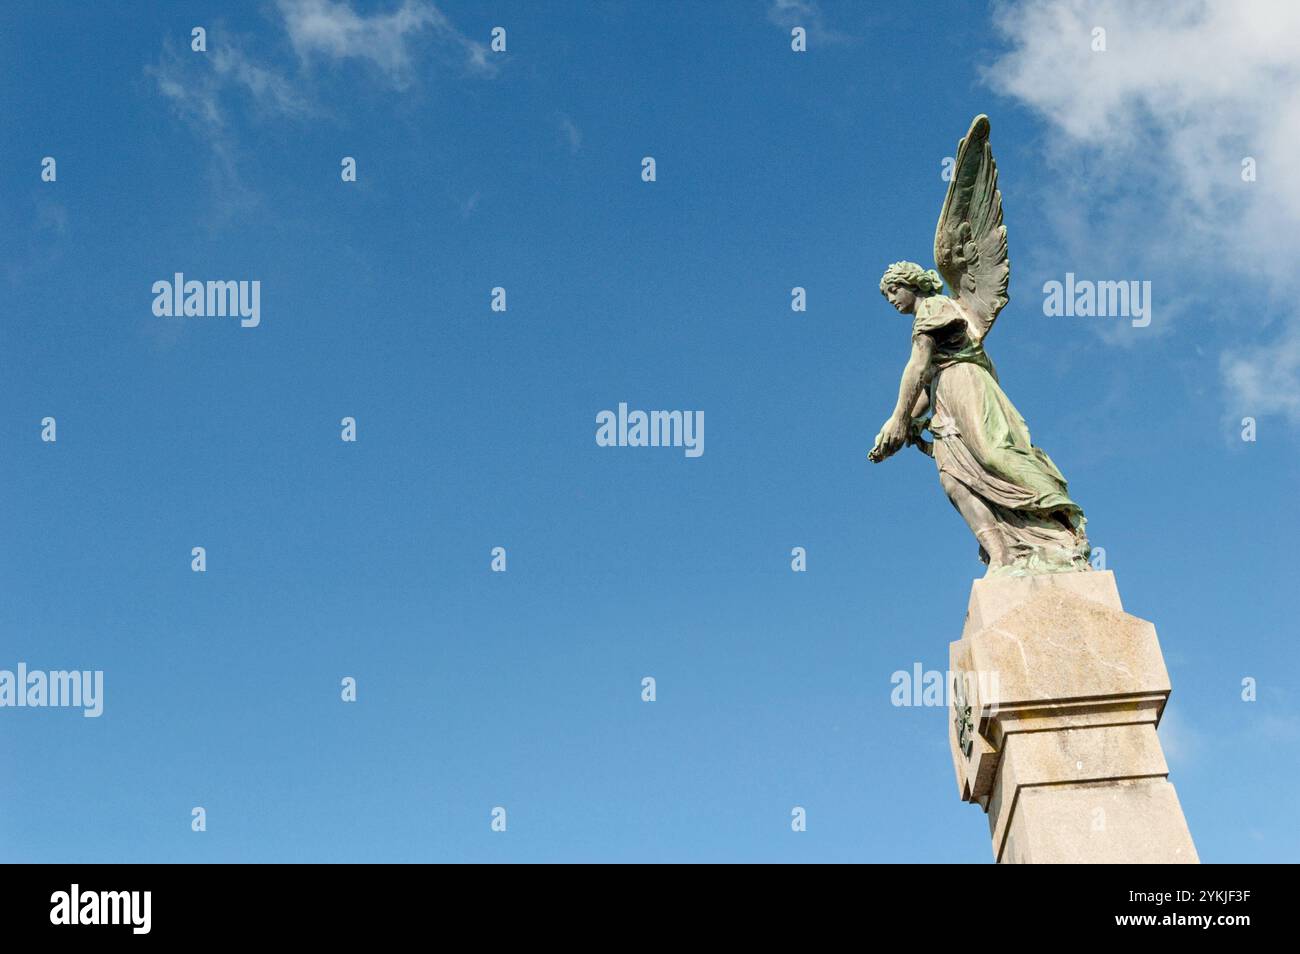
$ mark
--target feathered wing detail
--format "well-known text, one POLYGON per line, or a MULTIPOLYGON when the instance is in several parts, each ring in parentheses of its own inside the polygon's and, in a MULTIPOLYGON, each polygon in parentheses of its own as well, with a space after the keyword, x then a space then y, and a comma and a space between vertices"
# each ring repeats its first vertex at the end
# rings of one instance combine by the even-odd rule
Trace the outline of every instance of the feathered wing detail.
POLYGON ((955 166, 936 230, 934 254, 937 268, 972 321, 974 332, 981 341, 991 328, 998 314, 1008 301, 1009 262, 1000 191, 997 187, 997 171, 989 141, 990 124, 986 115, 981 114, 974 119, 966 136, 959 143, 955 166))

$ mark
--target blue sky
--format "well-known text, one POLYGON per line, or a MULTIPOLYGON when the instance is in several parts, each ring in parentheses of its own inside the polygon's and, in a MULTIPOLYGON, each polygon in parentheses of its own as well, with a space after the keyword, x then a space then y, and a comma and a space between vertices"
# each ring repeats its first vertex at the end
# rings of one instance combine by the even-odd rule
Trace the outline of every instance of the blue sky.
POLYGON ((106 711, 0 709, 0 858, 11 861, 991 861, 984 817, 956 798, 943 709, 892 706, 892 672, 944 668, 979 566, 973 540, 941 492, 931 462, 911 451, 875 467, 864 456, 895 398, 909 334, 875 288, 884 265, 903 257, 929 263, 945 158, 977 112, 990 114, 1013 258, 1011 299, 988 343, 1006 389, 1069 481, 1130 611, 1156 622, 1175 690, 1160 734, 1203 861, 1296 861, 1300 848, 1293 810, 1300 737, 1290 556, 1299 522, 1300 325, 1272 249, 1300 217, 1282 132, 1300 122, 1285 72, 1299 33, 1209 8, 1174 19, 1143 3, 918 4, 906 20, 867 3, 362 4, 7 5, 0 16, 4 324, 0 355, 0 668, 103 669, 106 711), (618 406, 705 411, 706 452, 595 446, 595 414, 618 406), (1153 322, 1044 316, 1041 288, 1065 275, 1153 282, 1153 322), (261 281, 261 323, 154 316, 152 282, 186 277, 261 281), (1160 42, 1234 63, 1183 77, 1161 72, 1160 42), (1251 50, 1258 74, 1238 73, 1232 45, 1251 50), (1105 21, 1109 50, 1087 51, 1091 27, 1105 21), (790 51, 794 23, 809 27, 808 53, 790 51), (507 28, 507 53, 486 49, 494 25, 507 28), (339 701, 342 677, 357 678, 358 702, 339 701), (790 572, 793 546, 807 548, 808 572, 790 572), (190 51, 191 27, 207 28, 207 52, 190 51), (340 181, 341 157, 356 157, 358 181, 340 181), (342 417, 357 418, 358 441, 339 440, 342 417), (207 572, 190 572, 193 546, 207 548, 207 572), (807 288, 807 313, 789 309, 794 285, 807 288), (808 831, 791 832, 791 807, 807 809, 808 831), (489 829, 493 806, 508 809, 506 833, 489 829), (489 309, 492 287, 507 288, 508 311, 489 309), (656 157, 657 182, 641 181, 641 157, 656 157), (192 807, 207 809, 207 832, 190 831, 192 807), (495 546, 507 548, 508 572, 490 572, 495 546), (57 418, 57 443, 40 440, 43 417, 57 418), (657 679, 657 702, 641 702, 642 677, 657 679), (1240 440, 1242 417, 1257 418, 1257 441, 1240 440), (1258 180, 1240 179, 1243 155, 1258 160, 1258 180), (57 181, 40 180, 44 156, 57 159, 57 181), (1257 701, 1241 701, 1244 677, 1258 679, 1257 701))

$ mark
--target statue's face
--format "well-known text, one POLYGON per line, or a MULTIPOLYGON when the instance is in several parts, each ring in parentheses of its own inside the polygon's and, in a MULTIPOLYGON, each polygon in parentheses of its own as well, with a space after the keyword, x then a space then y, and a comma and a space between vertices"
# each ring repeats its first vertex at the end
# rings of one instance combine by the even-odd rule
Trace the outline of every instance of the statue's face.
POLYGON ((893 307, 902 314, 909 314, 914 311, 917 299, 916 290, 905 284, 891 283, 885 288, 885 296, 893 307))

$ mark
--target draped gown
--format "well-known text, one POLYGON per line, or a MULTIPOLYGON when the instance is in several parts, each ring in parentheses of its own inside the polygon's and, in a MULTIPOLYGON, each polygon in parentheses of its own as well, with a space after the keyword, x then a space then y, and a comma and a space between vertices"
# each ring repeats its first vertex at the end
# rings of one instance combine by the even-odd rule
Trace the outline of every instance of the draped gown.
MULTIPOLYGON (((939 472, 967 487, 990 508, 1010 554, 1010 564, 990 572, 1013 574, 1087 569, 1089 553, 1083 510, 1068 496, 1066 480, 1046 453, 1032 444, 1027 424, 999 385, 996 370, 960 309, 947 296, 937 295, 919 300, 912 335, 929 335, 935 343, 929 393, 932 414, 928 426, 934 438, 934 457, 939 472)), ((980 558, 988 563, 988 554, 981 545, 980 558)))

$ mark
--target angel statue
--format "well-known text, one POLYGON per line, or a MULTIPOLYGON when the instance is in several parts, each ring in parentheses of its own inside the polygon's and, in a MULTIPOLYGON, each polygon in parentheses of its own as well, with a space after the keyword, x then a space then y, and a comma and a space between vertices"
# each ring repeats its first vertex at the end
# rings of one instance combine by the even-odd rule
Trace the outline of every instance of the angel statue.
POLYGON ((943 490, 978 539, 980 560, 988 565, 987 575, 1019 575, 1089 569, 1090 552, 1082 509, 1068 496, 1065 478, 1044 451, 1032 444, 1026 422, 1000 387, 997 373, 983 346, 985 338, 1008 299, 1009 261, 997 171, 989 142, 989 119, 979 114, 961 142, 936 231, 934 251, 937 272, 908 261, 890 264, 880 282, 880 291, 900 314, 913 315, 911 356, 903 371, 895 410, 882 427, 868 458, 877 464, 907 445, 915 445, 935 460, 943 490), (923 439, 923 430, 929 430, 934 442, 923 439), (952 294, 942 295, 945 280, 952 294))

